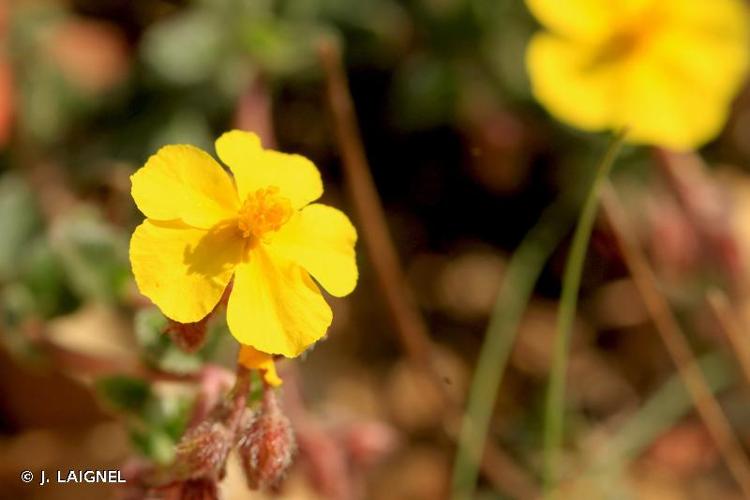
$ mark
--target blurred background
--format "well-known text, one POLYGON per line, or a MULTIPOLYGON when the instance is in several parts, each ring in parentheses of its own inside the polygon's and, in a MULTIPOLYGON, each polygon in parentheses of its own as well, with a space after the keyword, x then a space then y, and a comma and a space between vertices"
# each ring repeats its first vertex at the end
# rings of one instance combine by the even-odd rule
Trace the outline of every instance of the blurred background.
MULTIPOLYGON (((259 131, 268 146, 305 155, 319 166, 327 189, 322 201, 353 213, 326 99, 326 82, 316 47, 318 39, 339 39, 367 154, 411 294, 426 318, 440 388, 404 353, 363 244, 358 244, 359 286, 349 298, 333 299, 334 321, 327 338, 299 360, 280 363, 283 399, 298 436, 300 453, 280 491, 282 499, 440 499, 448 496, 457 424, 445 409, 443 391, 462 404, 508 258, 548 205, 563 195, 576 199, 609 138, 578 132, 554 121, 532 98, 524 63, 525 45, 538 26, 521 2, 505 0, 214 0, 131 1, 119 0, 1 1, 0 10, 0 499, 140 498, 138 492, 106 485, 25 485, 18 479, 21 470, 111 468, 134 471, 144 462, 168 464, 189 417, 197 388, 209 392, 233 365, 237 347, 219 318, 211 324, 208 344, 197 354, 183 354, 164 333, 166 319, 136 292, 127 257, 129 235, 142 218, 131 199, 129 175, 163 144, 189 143, 213 152, 213 139, 231 127, 259 131)), ((567 435, 570 498, 727 499, 742 497, 674 374, 676 370, 654 329, 605 221, 596 224, 586 262, 569 369, 567 435), (588 456, 614 439, 618 450, 594 473, 588 456)), ((659 280, 742 444, 750 445, 750 398, 732 352, 704 297, 716 286, 730 295, 743 326, 750 309, 744 299, 750 248, 750 92, 744 90, 723 132, 696 157, 641 147, 625 147, 612 176, 659 280)), ((567 236, 549 259, 525 315, 498 395, 488 440, 505 454, 492 475, 481 474, 477 499, 514 498, 539 477, 543 406, 567 236), (503 478, 517 475, 517 488, 503 489, 503 478)), ((264 494, 248 492, 232 464, 223 490, 227 498, 265 498, 264 494)))

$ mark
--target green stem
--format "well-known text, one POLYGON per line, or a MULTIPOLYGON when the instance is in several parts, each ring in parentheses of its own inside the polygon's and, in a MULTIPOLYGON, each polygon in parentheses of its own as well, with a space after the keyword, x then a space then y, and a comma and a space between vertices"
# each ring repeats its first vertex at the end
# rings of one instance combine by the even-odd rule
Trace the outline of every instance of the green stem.
POLYGON ((562 444, 564 411, 565 379, 567 371, 568 354, 583 266, 590 237, 597 211, 600 188, 607 177, 625 137, 625 133, 621 132, 613 140, 596 168, 595 176, 585 200, 574 235, 564 272, 561 297, 558 312, 557 333, 553 350, 553 356, 546 402, 544 426, 544 484, 547 493, 558 479, 559 456, 562 444))
POLYGON ((494 306, 479 355, 468 397, 467 409, 462 421, 452 479, 452 500, 467 500, 472 497, 478 474, 478 468, 486 439, 490 420, 505 366, 514 343, 519 322, 545 263, 572 223, 572 210, 559 201, 548 208, 522 242, 512 256, 494 306))

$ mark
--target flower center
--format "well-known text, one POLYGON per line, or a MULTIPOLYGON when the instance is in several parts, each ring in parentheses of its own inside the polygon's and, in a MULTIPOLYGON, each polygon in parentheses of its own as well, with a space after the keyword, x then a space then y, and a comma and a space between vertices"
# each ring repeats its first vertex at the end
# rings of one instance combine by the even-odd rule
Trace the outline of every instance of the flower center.
POLYGON ((277 230, 288 221, 293 212, 290 200, 280 195, 278 187, 272 186, 256 190, 248 195, 238 213, 237 226, 244 238, 261 238, 268 233, 277 230))
POLYGON ((624 60, 642 48, 660 28, 663 23, 663 14, 656 8, 652 8, 639 14, 614 31, 597 52, 592 62, 592 66, 606 65, 624 60))

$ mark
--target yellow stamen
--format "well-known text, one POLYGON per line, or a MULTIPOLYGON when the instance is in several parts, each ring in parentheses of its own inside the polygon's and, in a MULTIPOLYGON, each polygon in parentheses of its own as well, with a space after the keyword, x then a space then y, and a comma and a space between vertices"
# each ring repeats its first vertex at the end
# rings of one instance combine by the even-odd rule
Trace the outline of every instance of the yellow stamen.
POLYGON ((293 212, 290 200, 279 194, 279 187, 271 186, 259 189, 248 195, 238 213, 237 225, 244 238, 261 238, 268 233, 277 230, 289 220, 293 212))

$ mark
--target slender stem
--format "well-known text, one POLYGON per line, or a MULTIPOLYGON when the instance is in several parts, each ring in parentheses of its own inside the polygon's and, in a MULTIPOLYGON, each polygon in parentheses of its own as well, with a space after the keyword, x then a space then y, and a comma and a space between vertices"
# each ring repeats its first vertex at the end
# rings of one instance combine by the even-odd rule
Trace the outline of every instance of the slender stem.
POLYGON ((691 349, 679 324, 666 300, 660 292, 656 278, 640 246, 614 190, 609 184, 602 191, 602 201, 604 209, 626 263, 647 309, 668 352, 673 360, 698 412, 730 471, 742 490, 745 498, 750 498, 750 463, 718 401, 714 398, 708 383, 696 362, 691 349))
POLYGON ((236 379, 235 384, 228 396, 228 409, 229 415, 226 422, 228 428, 232 434, 236 433, 241 422, 243 413, 246 407, 251 381, 251 371, 243 366, 238 364, 236 370, 236 379))
POLYGON ((600 187, 606 179, 623 142, 625 135, 624 131, 616 135, 596 168, 595 176, 585 200, 567 260, 562 283, 562 292, 558 312, 557 333, 553 350, 553 356, 546 402, 544 426, 544 484, 548 491, 558 479, 558 465, 563 433, 565 381, 567 371, 568 353, 577 304, 577 299, 586 252, 597 211, 600 187))
POLYGON ((516 338, 519 323, 544 265, 569 228, 572 222, 571 211, 559 201, 548 208, 522 242, 511 258, 488 324, 469 392, 466 412, 462 421, 452 479, 452 499, 457 500, 467 500, 472 498, 496 397, 508 359, 516 338))

